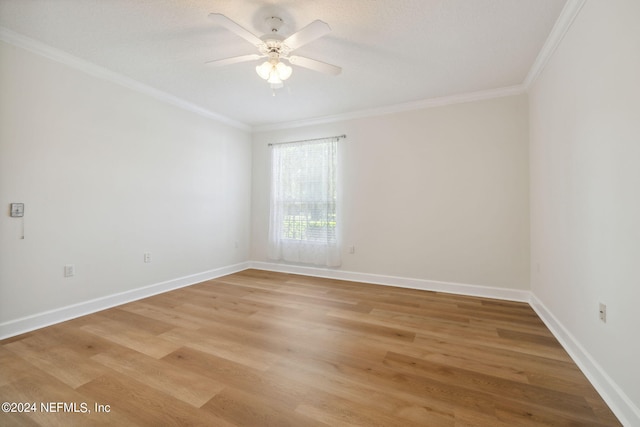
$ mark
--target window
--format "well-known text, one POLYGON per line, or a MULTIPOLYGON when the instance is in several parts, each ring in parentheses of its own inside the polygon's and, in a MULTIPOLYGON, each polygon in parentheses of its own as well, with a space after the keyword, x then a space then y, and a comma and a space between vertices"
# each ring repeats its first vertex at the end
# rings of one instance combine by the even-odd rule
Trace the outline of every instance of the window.
POLYGON ((276 260, 331 266, 340 266, 340 256, 337 209, 337 137, 303 142, 278 144, 272 145, 271 162, 272 170, 269 239, 269 257, 276 260))

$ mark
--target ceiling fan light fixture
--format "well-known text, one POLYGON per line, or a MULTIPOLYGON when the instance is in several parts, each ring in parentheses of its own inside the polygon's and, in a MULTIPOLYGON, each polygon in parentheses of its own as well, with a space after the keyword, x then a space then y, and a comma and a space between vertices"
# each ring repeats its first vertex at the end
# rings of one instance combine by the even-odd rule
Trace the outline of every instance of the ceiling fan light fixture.
POLYGON ((274 61, 266 61, 255 68, 258 75, 269 83, 272 89, 275 89, 283 87, 283 81, 289 78, 292 73, 292 68, 283 63, 278 61, 274 63, 274 61))
POLYGON ((277 62, 279 63, 275 66, 275 70, 276 70, 278 75, 281 80, 286 80, 291 76, 292 72, 292 67, 288 66, 281 62, 277 62))
POLYGON ((279 77, 277 73, 272 71, 270 74, 268 79, 267 80, 268 84, 269 83, 275 84, 282 83, 282 81, 279 77))
POLYGON ((262 79, 267 80, 272 72, 273 66, 270 62, 266 61, 265 62, 258 66, 256 66, 256 71, 257 73, 262 79))

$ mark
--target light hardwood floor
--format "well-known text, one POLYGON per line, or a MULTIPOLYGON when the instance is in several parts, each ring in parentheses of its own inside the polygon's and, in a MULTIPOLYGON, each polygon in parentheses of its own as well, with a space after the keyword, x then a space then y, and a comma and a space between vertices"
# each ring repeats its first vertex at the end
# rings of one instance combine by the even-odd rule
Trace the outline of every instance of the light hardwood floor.
POLYGON ((620 425, 613 414, 528 304, 249 270, 114 308, 9 339, 0 342, 0 401, 37 403, 35 413, 0 413, 0 426, 63 425, 167 426, 172 425, 244 426, 449 426, 620 425), (49 407, 62 412, 42 412, 49 407))

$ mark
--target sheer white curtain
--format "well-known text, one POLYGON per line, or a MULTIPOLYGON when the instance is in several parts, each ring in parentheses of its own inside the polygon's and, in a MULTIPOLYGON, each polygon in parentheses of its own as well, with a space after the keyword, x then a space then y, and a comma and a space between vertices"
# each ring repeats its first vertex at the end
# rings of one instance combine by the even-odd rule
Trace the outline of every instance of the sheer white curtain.
POLYGON ((269 258, 276 260, 330 266, 340 266, 339 222, 337 208, 337 138, 326 139, 295 143, 275 144, 271 146, 271 164, 272 168, 269 240, 269 258))

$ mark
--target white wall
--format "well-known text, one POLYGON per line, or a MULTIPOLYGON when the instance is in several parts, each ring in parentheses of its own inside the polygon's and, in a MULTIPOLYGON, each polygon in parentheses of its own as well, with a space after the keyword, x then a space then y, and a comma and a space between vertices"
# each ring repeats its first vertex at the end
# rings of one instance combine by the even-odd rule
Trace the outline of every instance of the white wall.
POLYGON ((587 359, 600 369, 601 379, 613 381, 608 387, 632 408, 627 414, 630 425, 640 425, 640 332, 640 199, 640 3, 636 0, 588 1, 530 93, 532 289, 534 294, 565 329, 583 348, 587 359), (598 315, 599 301, 607 305, 607 323, 600 322, 598 315))
POLYGON ((249 249, 251 150, 249 133, 219 123, 11 45, 0 43, 0 208, 0 325, 55 309, 248 260, 249 249), (25 202, 24 230, 26 239, 21 239, 23 221, 8 216, 10 202, 25 202), (76 277, 63 278, 64 264, 76 264, 76 277), (145 251, 152 252, 152 264, 142 263, 145 251))
POLYGON ((625 419, 640 422, 640 340, 636 338, 640 315, 635 305, 640 298, 640 166, 640 25, 640 1, 620 0, 605 2, 588 1, 528 96, 516 96, 272 132, 251 135, 0 42, 0 205, 5 212, 0 217, 0 326, 51 310, 246 261, 266 261, 269 183, 268 143, 347 133, 348 139, 340 143, 343 171, 343 234, 345 247, 355 245, 355 255, 344 252, 341 270, 524 290, 531 288, 536 299, 598 372, 593 379, 615 399, 609 402, 625 419), (8 217, 10 202, 25 202, 25 220, 8 217), (598 321, 598 302, 608 304, 607 324, 598 321), (76 277, 63 279, 64 264, 76 264, 76 277), (531 184, 531 243, 529 247, 529 179, 531 184), (151 251, 154 262, 144 265, 141 254, 151 251))
POLYGON ((354 245, 357 251, 352 255, 343 250, 342 270, 363 273, 514 289, 529 289, 528 121, 527 98, 521 95, 294 129, 255 133, 253 146, 252 261, 268 261, 266 252, 269 209, 269 153, 267 143, 343 134, 348 138, 339 142, 343 185, 343 239, 345 247, 354 245))

